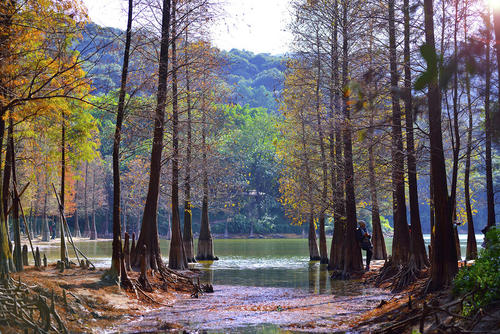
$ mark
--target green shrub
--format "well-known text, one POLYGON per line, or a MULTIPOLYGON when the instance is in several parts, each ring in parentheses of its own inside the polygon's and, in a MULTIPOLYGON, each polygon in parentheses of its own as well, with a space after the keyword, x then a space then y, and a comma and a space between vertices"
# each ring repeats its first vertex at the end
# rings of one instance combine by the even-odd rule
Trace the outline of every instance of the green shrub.
POLYGON ((453 288, 454 293, 458 295, 463 295, 471 291, 476 291, 473 295, 468 297, 465 301, 463 311, 465 315, 470 315, 494 301, 500 300, 500 229, 495 227, 491 229, 486 235, 487 243, 486 249, 481 249, 479 253, 479 257, 473 265, 460 269, 454 281, 453 288))

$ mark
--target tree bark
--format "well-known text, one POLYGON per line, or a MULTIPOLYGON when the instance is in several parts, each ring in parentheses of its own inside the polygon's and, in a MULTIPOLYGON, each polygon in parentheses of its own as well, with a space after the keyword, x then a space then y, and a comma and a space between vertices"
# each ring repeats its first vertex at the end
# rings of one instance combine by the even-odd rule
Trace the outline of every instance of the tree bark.
MULTIPOLYGON (((344 257, 343 276, 347 277, 349 273, 362 271, 363 267, 361 251, 359 244, 356 238, 357 219, 356 214, 356 206, 354 184, 354 174, 352 148, 351 128, 350 119, 350 108, 348 104, 348 98, 345 93, 343 96, 343 105, 345 117, 343 132, 344 158, 345 164, 345 187, 346 199, 345 203, 346 217, 345 234, 343 251, 344 257)), ((348 58, 349 54, 348 45, 348 38, 347 2, 343 3, 342 23, 343 45, 343 52, 342 57, 343 61, 342 68, 343 86, 347 86, 348 74, 348 58)))
POLYGON ((90 234, 90 240, 97 240, 96 222, 95 219, 95 183, 96 185, 95 178, 95 174, 97 166, 94 166, 93 170, 93 174, 92 181, 93 179, 92 190, 92 222, 90 234))
POLYGON ((64 230, 64 221, 62 216, 65 214, 65 185, 66 163, 66 139, 65 134, 66 130, 65 117, 64 111, 61 111, 61 124, 62 128, 61 135, 61 178, 60 201, 60 205, 61 205, 59 217, 59 225, 60 247, 60 259, 62 263, 63 269, 66 262, 66 244, 64 230))
POLYGON ((75 238, 80 238, 81 236, 80 228, 79 226, 78 207, 78 188, 79 182, 77 179, 75 187, 75 204, 74 223, 74 234, 75 238))
MULTIPOLYGON (((431 291, 437 291, 451 284, 453 278, 458 271, 457 256, 454 241, 451 213, 449 209, 447 183, 442 137, 441 120, 441 108, 440 93, 437 78, 438 74, 437 63, 432 61, 427 64, 427 71, 433 75, 432 79, 429 84, 427 94, 429 113, 430 142, 431 156, 431 170, 433 189, 433 200, 435 208, 435 214, 434 239, 432 245, 431 274, 431 282, 429 287, 431 291)), ((424 0, 425 41, 427 46, 433 54, 436 56, 434 34, 433 9, 433 0, 424 0)))
POLYGON ((393 214, 394 224, 394 233, 392 251, 392 260, 394 265, 403 265, 407 263, 410 257, 410 238, 406 214, 405 188, 404 179, 404 161, 402 131, 401 120, 401 111, 399 101, 399 96, 397 92, 399 79, 397 66, 396 43, 395 18, 394 0, 389 0, 389 52, 392 110, 392 145, 391 149, 392 161, 393 214))
POLYGON ((165 110, 166 109, 167 89, 168 63, 168 58, 170 22, 170 0, 163 0, 160 57, 157 96, 157 104, 154 125, 154 130, 151 156, 150 175, 146 200, 142 222, 141 231, 138 239, 135 253, 132 256, 132 263, 136 266, 140 266, 140 252, 146 245, 146 266, 155 269, 163 266, 159 244, 157 216, 159 189, 163 143, 165 110))
MULTIPOLYGON (((13 253, 15 267, 17 272, 23 271, 22 251, 21 240, 20 222, 19 215, 19 198, 13 193, 13 205, 12 216, 13 224, 12 224, 14 236, 14 255, 13 253)), ((10 154, 11 162, 12 181, 15 185, 17 181, 16 172, 16 167, 13 132, 14 125, 13 123, 12 112, 9 115, 9 126, 8 137, 11 155, 10 154)))
POLYGON ((321 60, 320 47, 319 32, 316 30, 316 37, 317 75, 315 89, 316 118, 317 122, 319 138, 321 158, 322 176, 322 184, 321 203, 319 219, 319 230, 320 248, 319 246, 320 254, 320 263, 325 264, 329 263, 327 249, 325 229, 325 213, 328 203, 328 171, 324 139, 323 128, 321 120, 320 92, 321 76, 321 60))
MULTIPOLYGON (((85 224, 84 233, 83 237, 89 238, 90 236, 90 224, 88 212, 88 195, 87 197, 88 189, 88 162, 87 160, 85 167, 85 173, 84 194, 84 206, 85 224)), ((119 267, 119 260, 118 262, 117 261, 119 267)))
POLYGON ((369 145, 368 151, 369 157, 369 167, 370 191, 372 206, 372 231, 373 253, 373 259, 378 260, 387 260, 387 252, 381 225, 376 182, 375 163, 375 159, 373 149, 374 142, 373 119, 373 111, 370 118, 369 137, 371 141, 369 145))
MULTIPOLYGON (((487 199, 488 216, 487 223, 487 229, 488 229, 496 225, 495 206, 495 194, 493 188, 492 157, 491 149, 492 137, 492 128, 490 110, 490 100, 491 78, 490 41, 491 35, 489 31, 489 27, 487 27, 486 52, 486 72, 485 95, 485 131, 486 139, 485 143, 486 157, 486 177, 487 199)), ((495 13, 495 36, 500 36, 500 12, 495 13)), ((496 48, 498 67, 498 73, 500 73, 500 51, 498 46, 498 42, 496 42, 496 48)), ((490 23, 490 12, 488 8, 487 17, 489 26, 490 23)), ((498 41, 500 37, 496 37, 496 41, 498 41)))
POLYGON ((118 104, 116 125, 115 130, 113 146, 113 160, 112 164, 113 172, 113 218, 112 225, 113 232, 112 251, 111 270, 113 275, 118 276, 120 272, 121 229, 120 220, 120 200, 121 196, 120 181, 120 150, 121 134, 125 108, 125 100, 127 85, 128 70, 130 51, 132 28, 133 12, 133 0, 128 0, 128 11, 126 35, 125 47, 122 66, 121 81, 118 104))
MULTIPOLYGON (((193 237, 192 228, 191 194, 191 160, 192 138, 192 123, 191 106, 190 83, 190 70, 189 66, 185 66, 186 86, 186 91, 187 125, 186 162, 186 167, 184 183, 185 183, 184 204, 184 220, 183 243, 187 261, 192 263, 196 262, 195 258, 193 237)), ((185 48, 184 52, 186 65, 189 63, 188 45, 188 30, 186 26, 185 31, 185 48)))
POLYGON ((172 0, 172 13, 171 15, 172 21, 172 96, 173 100, 172 105, 172 146, 173 150, 172 155, 172 190, 171 194, 172 216, 172 221, 171 228, 172 233, 169 252, 169 268, 182 270, 188 268, 181 232, 180 224, 179 205, 179 152, 178 141, 179 137, 178 122, 178 109, 177 70, 176 47, 177 38, 176 29, 177 22, 176 19, 176 8, 177 0, 172 0))
MULTIPOLYGON (((466 256, 466 260, 477 259, 477 244, 475 236, 474 225, 471 202, 470 189, 470 174, 471 164, 472 142, 473 119, 469 72, 466 71, 465 76, 467 99, 467 103, 469 118, 469 125, 467 135, 466 162, 464 180, 464 187, 466 211, 468 228, 466 256)), ((467 35, 467 2, 465 3, 464 22, 464 37, 466 45, 468 44, 467 35)), ((489 60, 486 65, 489 66, 489 60)))
POLYGON ((403 8, 404 20, 404 68, 405 76, 404 80, 405 92, 404 102, 405 106, 406 132, 407 146, 408 190, 409 195, 411 234, 410 232, 411 243, 411 252, 417 268, 422 269, 429 266, 429 261, 426 253, 425 244, 422 232, 419 208, 419 204, 417 176, 417 170, 415 154, 414 129, 413 113, 412 88, 410 49, 410 25, 409 0, 404 0, 403 8))
MULTIPOLYGON (((344 179, 343 170, 342 143, 340 123, 332 121, 330 136, 330 155, 332 166, 331 180, 332 184, 332 194, 334 209, 334 229, 332 239, 328 269, 332 270, 343 268, 343 258, 342 254, 345 230, 345 224, 346 220, 345 216, 344 179)), ((331 78, 332 82, 331 93, 331 107, 332 119, 335 112, 341 114, 340 107, 339 89, 340 85, 339 81, 338 44, 338 1, 334 0, 334 14, 335 18, 333 25, 331 55, 332 69, 331 78)))
POLYGON ((207 145, 206 141, 207 131, 207 123, 205 106, 204 97, 202 97, 202 147, 202 160, 203 164, 202 168, 203 180, 203 189, 202 208, 200 229, 200 233, 198 241, 198 247, 196 259, 199 260, 214 260, 213 243, 212 237, 210 229, 208 210, 208 182, 207 159, 207 145))

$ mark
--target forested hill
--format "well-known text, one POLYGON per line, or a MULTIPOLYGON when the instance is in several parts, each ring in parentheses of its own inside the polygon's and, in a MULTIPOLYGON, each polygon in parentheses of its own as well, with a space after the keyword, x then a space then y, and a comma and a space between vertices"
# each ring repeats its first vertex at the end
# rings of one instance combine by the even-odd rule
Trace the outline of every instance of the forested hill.
MULTIPOLYGON (((225 64, 223 68, 223 76, 228 84, 233 86, 230 102, 244 106, 248 104, 251 108, 262 107, 272 111, 277 111, 278 107, 275 97, 279 95, 283 86, 285 65, 283 57, 266 54, 256 54, 243 50, 233 49, 229 51, 221 51, 222 63, 225 64)), ((115 28, 101 27, 91 22, 86 27, 77 47, 84 59, 91 57, 94 61, 88 70, 92 75, 96 94, 105 93, 119 88, 123 49, 122 42, 124 32, 115 28)), ((132 62, 132 67, 141 65, 132 62)))

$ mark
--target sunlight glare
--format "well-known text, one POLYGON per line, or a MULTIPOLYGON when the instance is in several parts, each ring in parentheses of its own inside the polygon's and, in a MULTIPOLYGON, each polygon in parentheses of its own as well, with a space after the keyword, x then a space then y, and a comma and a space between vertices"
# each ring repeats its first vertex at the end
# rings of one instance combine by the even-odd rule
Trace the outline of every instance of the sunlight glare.
POLYGON ((500 10, 500 0, 486 0, 487 4, 494 10, 500 10))

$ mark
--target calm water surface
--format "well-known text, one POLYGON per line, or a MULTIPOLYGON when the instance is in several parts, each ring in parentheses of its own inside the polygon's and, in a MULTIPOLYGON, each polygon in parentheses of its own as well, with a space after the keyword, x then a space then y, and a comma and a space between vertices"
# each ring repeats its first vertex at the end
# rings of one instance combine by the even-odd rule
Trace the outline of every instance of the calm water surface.
MULTIPOLYGON (((310 262, 308 256, 308 239, 215 239, 214 244, 215 255, 219 256, 219 260, 212 263, 198 263, 193 266, 202 271, 201 281, 218 285, 228 285, 295 288, 306 289, 312 293, 333 293, 340 295, 360 294, 359 287, 349 282, 329 280, 325 266, 315 262, 310 262)), ((86 241, 77 242, 77 246, 99 267, 105 267, 110 265, 111 241, 86 241)), ((41 250, 46 253, 49 261, 56 261, 59 256, 59 251, 57 247, 51 247, 41 250)), ((161 249, 165 261, 167 261, 169 240, 161 240, 161 249)), ((460 235, 462 255, 465 255, 466 235, 460 235)), ((390 253, 392 240, 386 237, 388 253, 390 253)), ((478 246, 482 244, 482 235, 477 235, 478 246)), ((429 235, 424 235, 427 244, 430 239, 429 235)), ((74 256, 71 248, 69 246, 70 256, 74 256)))

